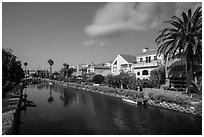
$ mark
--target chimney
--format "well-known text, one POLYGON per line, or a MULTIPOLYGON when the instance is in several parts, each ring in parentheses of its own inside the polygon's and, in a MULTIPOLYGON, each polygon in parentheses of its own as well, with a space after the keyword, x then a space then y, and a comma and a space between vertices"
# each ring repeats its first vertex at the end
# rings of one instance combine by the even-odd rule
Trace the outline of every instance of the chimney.
POLYGON ((143 51, 144 54, 146 52, 150 49, 148 48, 144 48, 143 51))

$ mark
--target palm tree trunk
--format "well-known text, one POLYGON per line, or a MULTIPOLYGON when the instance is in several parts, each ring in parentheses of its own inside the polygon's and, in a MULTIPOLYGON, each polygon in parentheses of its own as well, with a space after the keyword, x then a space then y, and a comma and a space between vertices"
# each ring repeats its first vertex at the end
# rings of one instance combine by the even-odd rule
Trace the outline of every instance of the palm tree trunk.
POLYGON ((193 63, 194 65, 193 60, 193 55, 191 51, 188 51, 188 54, 186 56, 186 93, 189 93, 190 89, 191 82, 193 81, 193 63))
POLYGON ((52 70, 52 66, 50 66, 50 80, 51 78, 52 70))
POLYGON ((168 70, 168 63, 169 59, 168 61, 169 55, 167 55, 167 57, 165 65, 165 80, 166 80, 165 84, 168 86, 170 86, 168 75, 169 75, 168 70))

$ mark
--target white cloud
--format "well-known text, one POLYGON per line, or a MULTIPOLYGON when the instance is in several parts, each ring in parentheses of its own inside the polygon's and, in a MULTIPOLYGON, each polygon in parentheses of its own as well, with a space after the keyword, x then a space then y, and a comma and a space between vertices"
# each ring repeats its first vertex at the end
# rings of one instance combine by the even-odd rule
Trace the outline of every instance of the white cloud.
POLYGON ((84 41, 83 40, 82 45, 89 47, 102 47, 109 46, 111 45, 107 43, 102 41, 96 40, 91 39, 91 40, 84 41))
POLYGON ((184 9, 184 7, 189 8, 193 8, 192 5, 196 4, 194 3, 173 3, 169 2, 161 3, 153 3, 149 2, 139 3, 135 3, 131 2, 131 3, 126 2, 120 3, 122 2, 116 2, 112 3, 107 3, 106 5, 99 9, 93 21, 93 24, 89 25, 85 28, 86 33, 91 36, 101 36, 118 33, 118 32, 129 31, 133 31, 137 30, 143 31, 158 27, 162 22, 169 18, 180 10, 184 9))

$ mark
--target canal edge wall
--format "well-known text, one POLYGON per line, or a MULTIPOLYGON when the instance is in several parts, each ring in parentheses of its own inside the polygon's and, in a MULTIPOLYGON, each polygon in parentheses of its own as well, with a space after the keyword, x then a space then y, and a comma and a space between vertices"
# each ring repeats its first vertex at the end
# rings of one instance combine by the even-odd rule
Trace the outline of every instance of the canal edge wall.
MULTIPOLYGON (((195 110, 197 109, 193 106, 189 107, 184 107, 178 104, 174 103, 165 102, 165 101, 160 102, 149 99, 146 103, 149 105, 162 108, 171 110, 185 113, 190 114, 201 116, 202 116, 202 107, 201 110, 195 110)), ((86 85, 75 83, 71 83, 58 81, 52 80, 52 82, 61 84, 61 85, 70 87, 78 89, 85 91, 87 91, 95 93, 99 93, 105 95, 110 96, 121 99, 123 98, 133 100, 131 101, 136 101, 130 97, 125 96, 121 95, 123 96, 113 93, 105 93, 97 88, 94 88, 97 86, 93 86, 91 87, 95 87, 90 90, 86 85)), ((90 86, 92 85, 87 85, 90 86)), ((98 87, 100 87, 99 85, 98 87)))
POLYGON ((17 131, 19 124, 20 114, 20 110, 22 97, 23 87, 24 89, 23 84, 23 83, 19 83, 16 87, 15 89, 15 87, 12 89, 10 90, 15 94, 10 96, 12 97, 8 98, 9 101, 8 106, 8 111, 3 112, 2 115, 2 135, 14 135, 17 131), (13 97, 14 96, 16 97, 13 97))

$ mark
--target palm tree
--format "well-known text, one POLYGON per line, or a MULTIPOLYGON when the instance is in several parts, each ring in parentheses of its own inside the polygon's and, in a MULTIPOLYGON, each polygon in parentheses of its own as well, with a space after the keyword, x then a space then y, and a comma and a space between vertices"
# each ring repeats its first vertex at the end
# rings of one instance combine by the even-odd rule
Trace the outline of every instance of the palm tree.
POLYGON ((185 54, 187 63, 186 64, 186 74, 187 78, 186 81, 187 86, 186 93, 188 92, 190 88, 190 84, 193 79, 193 74, 194 56, 200 54, 201 56, 202 52, 202 11, 201 7, 198 7, 192 15, 192 11, 189 8, 188 13, 182 12, 181 17, 173 16, 171 20, 164 22, 167 23, 171 26, 170 28, 166 28, 160 31, 158 36, 155 41, 157 45, 159 45, 158 51, 157 49, 158 54, 159 54, 163 53, 166 60, 169 55, 169 58, 174 58, 176 54, 180 55, 180 53, 184 53, 185 54))
POLYGON ((25 70, 26 72, 26 66, 29 64, 26 62, 24 62, 25 70))
POLYGON ((29 64, 26 62, 24 62, 25 70, 25 74, 27 74, 26 66, 29 64))
POLYGON ((50 75, 52 72, 52 66, 54 63, 54 62, 51 58, 50 60, 49 58, 48 63, 50 66, 50 75))

